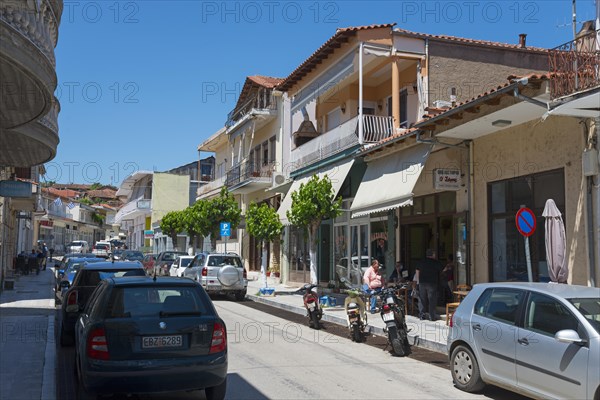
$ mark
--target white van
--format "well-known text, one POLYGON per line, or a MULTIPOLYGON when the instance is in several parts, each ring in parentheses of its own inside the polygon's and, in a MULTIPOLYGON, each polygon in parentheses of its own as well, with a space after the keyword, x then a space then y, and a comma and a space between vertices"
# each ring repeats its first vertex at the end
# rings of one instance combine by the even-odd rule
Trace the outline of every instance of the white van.
POLYGON ((79 240, 75 240, 66 245, 67 254, 68 253, 88 253, 89 251, 89 245, 87 241, 79 240))

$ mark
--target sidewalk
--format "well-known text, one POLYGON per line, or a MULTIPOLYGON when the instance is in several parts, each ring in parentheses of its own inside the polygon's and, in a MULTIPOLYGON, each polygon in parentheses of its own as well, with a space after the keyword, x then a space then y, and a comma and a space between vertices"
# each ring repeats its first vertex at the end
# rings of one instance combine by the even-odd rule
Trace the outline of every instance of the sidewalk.
MULTIPOLYGON (((262 283, 260 279, 260 273, 250 272, 248 276, 248 290, 247 299, 265 304, 299 314, 306 315, 306 311, 303 305, 302 295, 294 293, 301 287, 295 287, 277 284, 269 277, 268 285, 275 288, 275 296, 258 296, 262 283)), ((444 314, 439 321, 423 321, 418 318, 408 315, 405 320, 409 331, 409 338, 411 345, 446 354, 446 343, 448 332, 444 314)), ((328 294, 328 296, 335 297, 337 301, 337 307, 324 307, 323 320, 340 325, 346 326, 346 318, 343 307, 345 294, 328 294)), ((385 325, 379 314, 368 314, 368 327, 372 335, 387 336, 383 329, 385 325)), ((319 292, 319 296, 326 294, 319 292)))
POLYGON ((0 399, 28 400, 35 399, 51 400, 56 398, 55 377, 55 366, 56 350, 54 338, 54 330, 55 308, 53 287, 54 283, 53 264, 49 261, 47 269, 38 275, 34 274, 15 277, 14 289, 0 291, 0 399))

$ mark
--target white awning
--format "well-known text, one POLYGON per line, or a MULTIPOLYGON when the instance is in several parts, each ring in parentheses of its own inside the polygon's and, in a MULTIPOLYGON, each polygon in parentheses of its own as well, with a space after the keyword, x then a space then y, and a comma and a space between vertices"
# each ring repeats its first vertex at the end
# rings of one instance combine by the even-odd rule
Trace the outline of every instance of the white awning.
POLYGON ((352 218, 367 215, 371 213, 384 211, 412 204, 413 193, 412 192, 424 166, 431 149, 430 145, 420 144, 395 154, 368 163, 367 169, 351 206, 352 218))
MULTIPOLYGON (((330 178, 332 185, 333 192, 336 197, 355 160, 351 159, 327 167, 317 173, 318 177, 321 178, 326 175, 330 178)), ((300 188, 301 184, 306 183, 311 179, 314 174, 307 175, 294 181, 291 186, 281 204, 277 212, 283 225, 290 225, 286 213, 291 208, 292 202, 292 198, 291 194, 300 188)))

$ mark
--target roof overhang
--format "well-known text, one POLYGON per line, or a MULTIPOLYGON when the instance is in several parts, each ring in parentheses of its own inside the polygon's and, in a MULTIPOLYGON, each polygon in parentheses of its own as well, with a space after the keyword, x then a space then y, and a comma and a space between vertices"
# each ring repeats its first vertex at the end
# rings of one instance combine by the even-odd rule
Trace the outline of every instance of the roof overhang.
POLYGON ((153 175, 153 171, 145 171, 137 171, 133 173, 124 179, 121 184, 119 188, 115 194, 118 197, 128 197, 131 195, 132 189, 135 183, 147 176, 153 175))
POLYGON ((212 152, 216 152, 220 148, 227 143, 226 127, 219 128, 219 130, 198 146, 198 151, 212 152))

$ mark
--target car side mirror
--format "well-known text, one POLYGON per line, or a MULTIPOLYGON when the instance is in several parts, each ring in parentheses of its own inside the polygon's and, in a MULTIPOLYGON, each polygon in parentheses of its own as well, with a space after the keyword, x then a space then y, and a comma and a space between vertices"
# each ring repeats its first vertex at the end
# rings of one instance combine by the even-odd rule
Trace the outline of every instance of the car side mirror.
POLYGON ((555 335, 555 339, 560 342, 570 344, 574 344, 583 345, 587 343, 587 340, 580 338, 579 334, 575 330, 569 329, 559 330, 555 335))

